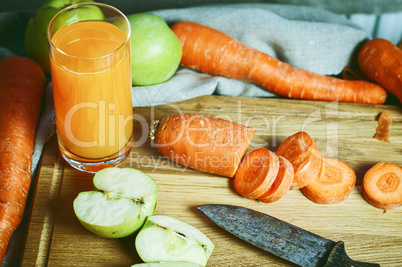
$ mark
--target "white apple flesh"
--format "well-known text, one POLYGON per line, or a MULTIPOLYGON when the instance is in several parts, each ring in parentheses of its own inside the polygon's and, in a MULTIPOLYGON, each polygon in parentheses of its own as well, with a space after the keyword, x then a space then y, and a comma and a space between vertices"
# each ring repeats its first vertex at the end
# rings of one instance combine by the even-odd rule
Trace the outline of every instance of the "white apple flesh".
POLYGON ((142 227, 146 218, 154 213, 157 203, 157 186, 154 180, 146 174, 138 170, 130 168, 106 168, 96 173, 93 180, 96 191, 88 191, 79 193, 73 203, 74 211, 78 219, 83 226, 90 231, 100 236, 108 238, 121 238, 132 234, 142 227))
POLYGON ((144 262, 165 262, 169 261, 178 262, 189 262, 205 266, 215 247, 211 240, 206 235, 196 228, 186 223, 171 217, 163 215, 154 215, 148 217, 144 225, 137 235, 135 242, 136 249, 138 254, 144 262))
POLYGON ((131 267, 201 267, 203 266, 195 263, 187 262, 151 262, 149 263, 141 263, 132 265, 131 267))

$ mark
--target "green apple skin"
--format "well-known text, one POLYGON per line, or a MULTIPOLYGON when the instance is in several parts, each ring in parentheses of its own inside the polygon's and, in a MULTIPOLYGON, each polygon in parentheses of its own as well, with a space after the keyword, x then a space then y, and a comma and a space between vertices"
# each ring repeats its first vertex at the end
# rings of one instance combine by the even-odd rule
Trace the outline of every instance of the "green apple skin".
MULTIPOLYGON (((35 12, 28 22, 25 32, 24 41, 24 46, 28 57, 29 57, 39 63, 47 75, 50 75, 49 50, 49 46, 47 36, 47 27, 50 21, 57 12, 66 7, 75 4, 83 2, 95 2, 91 0, 86 1, 82 0, 48 0, 41 5, 35 12)), ((100 11, 96 6, 96 9, 87 10, 84 12, 77 11, 83 16, 84 15, 89 18, 97 19, 98 20, 104 18, 100 11)))
POLYGON ((68 10, 61 14, 54 20, 53 25, 53 30, 56 31, 61 28, 67 25, 86 20, 101 20, 101 21, 105 20, 105 18, 103 12, 97 6, 93 5, 84 5, 86 6, 82 6, 68 10))
POLYGON ((211 240, 204 234, 196 228, 190 225, 172 217, 163 215, 153 215, 148 217, 143 226, 136 236, 135 245, 138 254, 143 261, 147 263, 154 262, 189 262, 203 266, 206 266, 207 262, 215 247, 211 240))
POLYGON ((170 79, 175 73, 179 66, 182 54, 182 48, 178 38, 162 18, 153 14, 141 13, 127 16, 131 26, 131 34, 130 38, 131 46, 132 82, 133 86, 145 86, 162 83, 170 79))
POLYGON ((107 238, 122 238, 130 235, 139 230, 143 225, 147 217, 153 215, 156 209, 158 195, 156 182, 148 175, 138 170, 130 168, 121 168, 113 167, 104 169, 96 173, 93 180, 96 191, 87 191, 79 193, 73 203, 73 209, 80 223, 88 230, 99 236, 107 238))

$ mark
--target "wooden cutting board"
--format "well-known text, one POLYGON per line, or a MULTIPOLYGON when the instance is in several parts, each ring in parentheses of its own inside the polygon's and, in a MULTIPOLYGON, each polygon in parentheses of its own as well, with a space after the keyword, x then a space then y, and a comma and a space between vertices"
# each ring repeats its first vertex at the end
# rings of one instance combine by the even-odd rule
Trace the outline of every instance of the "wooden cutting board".
MULTIPOLYGON (((380 106, 278 99, 246 98, 215 96, 205 96, 174 104, 143 108, 135 108, 136 120, 135 124, 136 144, 122 166, 140 169, 154 178, 158 185, 159 195, 156 213, 172 216, 196 227, 205 233, 216 246, 207 266, 288 266, 287 262, 254 247, 236 238, 212 223, 195 208, 199 205, 216 203, 239 205, 254 209, 278 218, 335 241, 344 240, 349 256, 355 260, 379 263, 384 266, 399 266, 402 262, 402 207, 385 212, 373 207, 364 200, 361 186, 364 173, 378 161, 393 162, 402 166, 402 106, 380 106), (321 205, 312 203, 297 190, 289 191, 286 196, 274 203, 268 204, 244 198, 235 192, 232 179, 204 173, 182 167, 164 158, 148 140, 149 127, 152 121, 179 112, 204 114, 219 117, 258 128, 249 150, 265 147, 274 151, 285 138, 301 130, 308 131, 324 155, 338 158, 349 164, 356 171, 357 183, 346 201, 332 205, 321 205), (385 110, 393 115, 390 143, 374 139, 378 115, 385 110)), ((46 145, 37 179, 36 187, 22 260, 22 266, 128 266, 141 262, 134 247, 135 235, 126 238, 113 240, 96 236, 80 225, 73 212, 72 203, 79 192, 93 189, 92 182, 93 175, 77 171, 66 164, 60 156, 55 137, 46 145)))

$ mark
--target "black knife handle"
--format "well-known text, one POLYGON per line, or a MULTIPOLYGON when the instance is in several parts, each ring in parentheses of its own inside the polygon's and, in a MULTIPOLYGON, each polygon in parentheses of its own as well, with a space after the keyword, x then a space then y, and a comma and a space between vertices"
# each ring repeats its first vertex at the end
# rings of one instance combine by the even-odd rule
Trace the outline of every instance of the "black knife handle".
POLYGON ((353 260, 349 258, 346 252, 344 244, 342 241, 338 241, 332 250, 325 265, 323 266, 328 267, 336 267, 340 266, 345 267, 371 267, 380 266, 379 264, 371 263, 358 262, 353 260))

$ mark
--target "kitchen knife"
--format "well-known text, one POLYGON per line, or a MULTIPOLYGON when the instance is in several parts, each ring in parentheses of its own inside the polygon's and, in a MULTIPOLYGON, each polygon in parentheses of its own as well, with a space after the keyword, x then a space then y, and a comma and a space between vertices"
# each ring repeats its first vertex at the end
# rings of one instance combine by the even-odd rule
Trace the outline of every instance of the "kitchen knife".
POLYGON ((343 241, 336 242, 327 239, 288 223, 265 214, 243 207, 228 205, 210 204, 197 207, 203 214, 216 224, 237 237, 262 249, 273 254, 300 266, 345 266, 366 267, 379 266, 378 264, 366 263, 354 261, 347 256, 343 241))

